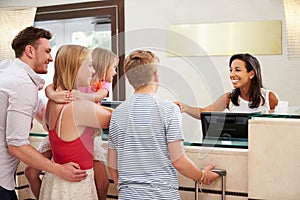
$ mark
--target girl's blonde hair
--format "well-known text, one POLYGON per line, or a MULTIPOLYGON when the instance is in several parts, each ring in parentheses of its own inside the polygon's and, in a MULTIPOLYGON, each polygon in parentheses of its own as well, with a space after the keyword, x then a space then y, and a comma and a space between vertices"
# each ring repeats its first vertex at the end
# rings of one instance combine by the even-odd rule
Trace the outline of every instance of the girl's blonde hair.
POLYGON ((54 65, 55 71, 53 82, 55 88, 60 87, 64 90, 68 90, 70 91, 75 88, 74 87, 78 71, 81 66, 83 62, 89 54, 89 52, 88 48, 78 45, 62 45, 57 52, 54 65))
POLYGON ((124 61, 124 72, 130 84, 136 89, 145 85, 146 85, 151 82, 157 69, 158 63, 159 63, 159 59, 155 54, 150 51, 138 50, 136 50, 129 54, 124 61))
POLYGON ((118 56, 110 50, 98 47, 98 48, 93 49, 92 54, 92 60, 93 60, 92 64, 95 70, 95 75, 93 76, 93 80, 98 79, 102 79, 103 77, 105 78, 106 73, 107 69, 115 63, 118 64, 119 60, 118 56))

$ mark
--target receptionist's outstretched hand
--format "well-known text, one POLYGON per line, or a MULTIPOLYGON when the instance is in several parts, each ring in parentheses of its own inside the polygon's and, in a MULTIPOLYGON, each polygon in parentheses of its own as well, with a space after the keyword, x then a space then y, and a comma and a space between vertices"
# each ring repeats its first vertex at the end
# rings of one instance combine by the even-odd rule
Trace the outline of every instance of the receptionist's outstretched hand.
POLYGON ((185 112, 185 110, 186 104, 185 104, 181 102, 177 101, 178 102, 173 102, 178 106, 179 106, 181 113, 185 112))

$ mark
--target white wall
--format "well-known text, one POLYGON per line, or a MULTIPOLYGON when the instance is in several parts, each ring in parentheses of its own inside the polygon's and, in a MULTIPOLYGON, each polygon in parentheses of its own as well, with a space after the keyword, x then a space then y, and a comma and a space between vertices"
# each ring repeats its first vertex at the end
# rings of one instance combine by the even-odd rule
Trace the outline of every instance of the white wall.
MULTIPOLYGON (((286 52, 286 38, 284 16, 283 6, 281 0, 256 0, 252 1, 240 0, 227 0, 223 1, 215 0, 206 1, 188 0, 183 1, 177 0, 178 1, 170 0, 161 2, 161 1, 132 0, 126 2, 126 17, 126 30, 129 31, 139 28, 152 27, 157 27, 163 29, 168 25, 177 24, 200 23, 219 22, 242 21, 269 20, 282 20, 283 24, 283 55, 267 56, 257 56, 262 65, 264 82, 265 87, 269 88, 277 92, 281 99, 288 100, 291 105, 300 105, 300 91, 297 87, 299 80, 300 70, 296 67, 300 67, 300 61, 294 62, 287 60, 286 52)), ((228 76, 228 61, 229 57, 215 56, 211 58, 213 62, 223 78, 224 86, 227 90, 231 89, 228 76)), ((202 100, 205 96, 202 92, 199 96, 202 105, 209 103, 202 100)), ((164 57, 165 63, 171 63, 172 59, 164 57)), ((183 71, 181 66, 177 68, 181 74, 183 71)))
MULTIPOLYGON (((281 20, 283 25, 282 41, 283 43, 282 55, 257 55, 262 67, 263 77, 263 83, 265 87, 273 90, 279 95, 280 99, 289 101, 289 106, 300 106, 300 100, 299 80, 300 74, 300 61, 287 61, 286 38, 283 4, 282 0, 254 0, 250 1, 244 0, 187 0, 183 1, 179 0, 166 0, 162 1, 156 0, 130 0, 125 2, 125 9, 126 31, 129 32, 133 30, 149 28, 158 28, 164 31, 167 25, 200 23, 223 22, 252 21, 261 20, 281 20)), ((210 57, 212 63, 206 58, 198 58, 200 65, 196 67, 199 70, 195 72, 194 68, 184 62, 179 58, 171 58, 166 56, 164 52, 157 50, 163 64, 174 70, 174 73, 180 74, 184 80, 175 80, 175 85, 169 85, 172 89, 179 87, 182 82, 187 82, 191 88, 186 88, 182 89, 187 96, 179 96, 180 100, 194 105, 205 106, 209 104, 224 92, 233 89, 229 80, 229 72, 228 63, 229 57, 225 56, 216 56, 210 57), (206 70, 211 67, 216 69, 218 73, 214 77, 215 82, 208 82, 207 77, 202 77, 206 75, 206 70), (224 84, 215 86, 220 82, 224 84)), ((199 125, 189 117, 183 115, 184 130, 186 139, 191 140, 199 140, 199 125)), ((132 44, 137 41, 136 37, 126 43, 126 49, 130 50, 132 44)), ((155 39, 165 43, 164 39, 165 35, 155 38, 155 39)), ((161 75, 161 79, 169 78, 167 73, 161 75)), ((156 34, 144 34, 145 39, 156 34)), ((182 90, 177 92, 182 95, 182 90)))
MULTIPOLYGON (((297 87, 299 80, 300 70, 296 67, 300 66, 300 61, 287 61, 285 24, 283 6, 281 0, 257 0, 253 1, 239 0, 222 0, 224 1, 214 0, 207 1, 189 0, 184 1, 176 0, 164 0, 163 3, 158 0, 147 1, 145 0, 132 0, 126 2, 125 6, 126 31, 151 27, 155 27, 164 29, 169 25, 179 24, 221 22, 244 21, 267 20, 282 20, 283 24, 283 55, 256 55, 261 63, 263 71, 263 80, 265 87, 273 90, 278 93, 281 99, 289 101, 290 105, 300 105, 300 91, 297 87)), ((211 59, 221 76, 224 83, 225 90, 231 90, 231 86, 229 82, 228 71, 228 61, 229 57, 221 56, 212 56, 211 59)), ((164 64, 171 65, 178 70, 178 73, 185 73, 186 68, 176 65, 173 58, 167 58, 164 54, 160 54, 164 64)), ((199 99, 201 106, 211 102, 204 99, 206 95, 199 91, 199 99)), ((126 44, 127 49, 129 44, 126 44)))
MULTIPOLYGON (((161 80, 164 85, 159 92, 160 95, 171 100, 179 100, 197 106, 205 106, 209 104, 223 93, 232 89, 229 79, 228 56, 221 56, 190 58, 181 58, 167 57, 165 52, 166 46, 166 26, 170 25, 183 24, 221 22, 254 21, 257 20, 281 20, 283 25, 283 35, 282 33, 283 44, 282 55, 256 55, 262 66, 264 86, 275 91, 279 95, 280 99, 289 101, 290 106, 300 106, 300 89, 298 89, 300 72, 300 61, 291 61, 287 60, 286 37, 283 4, 282 0, 212 0, 166 0, 162 1, 158 0, 125 0, 125 19, 126 41, 125 47, 127 53, 137 48, 146 48, 155 51, 161 60, 161 80)), ((9 0, 0 0, 0 7, 11 6, 44 6, 69 3, 74 2, 88 2, 85 0, 69 0, 37 1, 31 0, 25 1, 17 0, 13 1, 9 0)), ((183 115, 184 130, 189 140, 195 139, 199 140, 199 122, 183 115)), ((132 91, 128 85, 127 90, 127 95, 130 95, 132 91)))

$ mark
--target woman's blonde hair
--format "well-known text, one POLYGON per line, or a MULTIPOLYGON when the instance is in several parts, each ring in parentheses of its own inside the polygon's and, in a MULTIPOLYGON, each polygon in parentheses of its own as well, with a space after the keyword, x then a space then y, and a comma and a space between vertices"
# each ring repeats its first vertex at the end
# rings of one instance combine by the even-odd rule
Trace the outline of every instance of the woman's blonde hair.
POLYGON ((134 88, 135 89, 139 88, 151 82, 157 70, 158 62, 159 64, 159 59, 155 54, 150 51, 138 50, 136 50, 132 52, 132 53, 128 55, 124 61, 124 72, 129 82, 134 88))
POLYGON ((89 54, 89 52, 88 48, 78 45, 62 45, 57 52, 54 65, 55 71, 53 82, 55 88, 60 87, 64 90, 68 90, 70 91, 74 88, 75 82, 79 68, 80 68, 83 62, 89 54))
POLYGON ((92 60, 93 60, 92 64, 95 70, 95 75, 93 76, 93 80, 97 79, 101 79, 104 77, 105 77, 107 69, 115 63, 118 64, 119 60, 118 56, 110 50, 98 47, 98 48, 93 49, 92 54, 92 60))

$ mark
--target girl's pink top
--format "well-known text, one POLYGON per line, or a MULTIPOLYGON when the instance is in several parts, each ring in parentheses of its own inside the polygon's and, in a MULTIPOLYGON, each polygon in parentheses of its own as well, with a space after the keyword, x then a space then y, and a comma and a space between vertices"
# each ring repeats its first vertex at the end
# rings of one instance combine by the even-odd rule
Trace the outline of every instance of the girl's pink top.
MULTIPOLYGON (((102 88, 107 89, 108 93, 106 97, 110 96, 109 95, 110 87, 111 87, 111 83, 104 81, 103 80, 101 87, 102 88)), ((79 90, 80 92, 89 93, 96 93, 90 88, 92 87, 80 87, 79 90)), ((99 102, 100 104, 102 103, 100 102, 99 102)))

